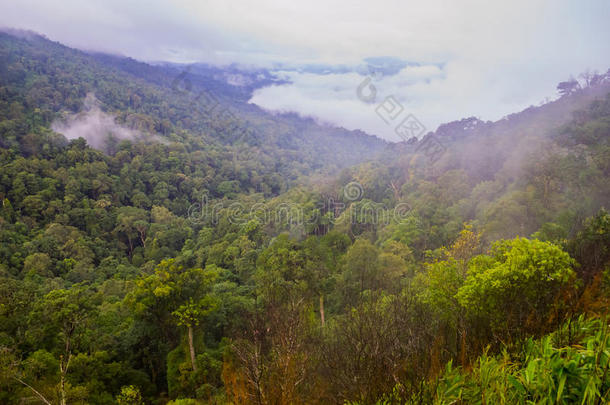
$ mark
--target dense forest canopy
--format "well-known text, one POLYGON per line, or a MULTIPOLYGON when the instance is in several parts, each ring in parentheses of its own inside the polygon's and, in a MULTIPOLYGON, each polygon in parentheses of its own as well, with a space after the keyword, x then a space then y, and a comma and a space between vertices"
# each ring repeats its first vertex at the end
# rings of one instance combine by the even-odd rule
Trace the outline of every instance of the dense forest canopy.
MULTIPOLYGON (((422 138, 391 144, 358 131, 349 131, 290 114, 271 114, 247 102, 250 89, 229 85, 201 66, 185 71, 171 64, 149 65, 128 58, 78 51, 34 34, 0 32, 0 404, 153 404, 246 403, 259 404, 364 403, 605 403, 610 397, 608 309, 610 302, 610 126, 610 73, 584 75, 585 80, 559 83, 559 99, 488 123, 472 117, 440 126, 422 138)), ((264 75, 260 86, 275 79, 264 75)))

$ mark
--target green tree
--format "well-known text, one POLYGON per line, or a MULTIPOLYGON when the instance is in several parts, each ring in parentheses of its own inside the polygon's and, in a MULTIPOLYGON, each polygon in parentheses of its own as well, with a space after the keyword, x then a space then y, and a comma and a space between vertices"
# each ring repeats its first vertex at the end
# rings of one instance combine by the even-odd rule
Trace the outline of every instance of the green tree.
POLYGON ((130 386, 125 386, 121 388, 121 392, 116 399, 118 405, 143 405, 144 403, 142 396, 139 389, 132 385, 128 385, 130 386))
MULTIPOLYGON (((196 302, 190 297, 187 303, 183 304, 172 313, 177 319, 177 324, 180 326, 187 326, 188 340, 189 350, 193 371, 197 371, 195 350, 193 340, 193 329, 198 326, 203 318, 217 307, 217 304, 213 297, 207 295, 196 302)), ((201 286, 202 289, 208 289, 210 286, 201 286)), ((208 280, 211 282, 214 280, 208 280)))
POLYGON ((474 258, 470 262, 466 279, 463 286, 459 288, 456 296, 460 304, 471 316, 483 318, 489 322, 493 329, 506 333, 510 337, 522 337, 525 331, 534 331, 546 322, 557 297, 563 287, 567 287, 569 282, 574 280, 575 272, 571 269, 575 261, 557 246, 549 243, 523 238, 496 242, 490 255, 481 255, 474 258))
POLYGON ((148 227, 148 214, 145 210, 133 207, 122 207, 118 209, 117 218, 117 224, 115 228, 115 232, 126 237, 128 242, 130 258, 132 256, 135 247, 136 239, 139 237, 141 244, 145 246, 146 231, 148 227))
POLYGON ((95 314, 95 308, 93 304, 91 291, 81 285, 76 285, 68 289, 59 289, 49 292, 40 303, 35 315, 38 322, 43 322, 57 332, 63 343, 60 350, 59 361, 60 381, 59 385, 60 405, 66 405, 66 378, 74 351, 77 347, 77 340, 86 332, 88 320, 95 314))

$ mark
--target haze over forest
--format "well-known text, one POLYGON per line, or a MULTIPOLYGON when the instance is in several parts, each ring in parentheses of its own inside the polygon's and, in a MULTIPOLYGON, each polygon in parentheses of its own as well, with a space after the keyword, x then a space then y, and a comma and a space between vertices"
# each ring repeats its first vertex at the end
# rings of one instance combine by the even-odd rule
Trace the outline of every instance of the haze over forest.
POLYGON ((148 62, 203 63, 225 67, 233 64, 246 69, 265 69, 288 83, 278 86, 265 85, 254 93, 251 101, 266 109, 296 112, 353 130, 360 129, 389 140, 401 140, 371 110, 371 106, 355 98, 355 90, 367 74, 374 74, 379 101, 393 95, 430 130, 435 130, 440 124, 471 116, 486 120, 495 120, 556 96, 555 85, 588 70, 605 72, 610 64, 610 29, 607 23, 610 7, 606 1, 596 0, 580 4, 566 0, 554 2, 521 0, 503 4, 473 0, 457 3, 438 1, 405 2, 388 0, 380 3, 343 1, 328 2, 312 1, 282 6, 271 0, 257 1, 255 6, 247 2, 145 1, 90 0, 86 2, 68 0, 60 3, 27 0, 3 5, 0 26, 28 29, 47 35, 51 39, 79 49, 120 55, 148 62))
POLYGON ((610 213, 610 2, 512 2, 311 2, 289 5, 272 2, 118 1, 24 1, 0 5, 0 403, 157 405, 242 404, 606 404, 610 399, 610 213))

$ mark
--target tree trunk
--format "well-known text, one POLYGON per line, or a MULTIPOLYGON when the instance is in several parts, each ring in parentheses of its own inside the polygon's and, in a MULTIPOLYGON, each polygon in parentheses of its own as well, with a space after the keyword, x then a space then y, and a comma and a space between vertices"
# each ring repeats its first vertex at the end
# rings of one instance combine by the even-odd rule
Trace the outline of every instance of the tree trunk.
POLYGON ((60 405, 66 405, 65 385, 65 380, 64 375, 65 374, 61 373, 60 380, 60 405))
POLYGON ((192 326, 188 326, 188 338, 190 354, 192 365, 193 371, 197 371, 195 355, 195 352, 193 342, 193 330, 192 326))
MULTIPOLYGON (((62 354, 60 357, 60 365, 59 363, 60 369, 60 405, 66 405, 66 397, 65 384, 66 376, 68 369, 71 357, 71 353, 68 352, 65 358, 62 354)), ((67 347, 69 347, 69 343, 67 343, 67 347)))
POLYGON ((325 325, 325 321, 324 302, 324 298, 322 294, 321 294, 319 298, 319 309, 321 320, 321 325, 323 326, 325 325))
POLYGON ((142 227, 137 229, 140 237, 141 242, 144 248, 146 248, 146 241, 145 243, 146 237, 146 228, 142 227))
POLYGON ((128 239, 130 251, 129 250, 129 255, 130 259, 132 258, 133 254, 133 243, 130 236, 128 235, 127 237, 128 239))

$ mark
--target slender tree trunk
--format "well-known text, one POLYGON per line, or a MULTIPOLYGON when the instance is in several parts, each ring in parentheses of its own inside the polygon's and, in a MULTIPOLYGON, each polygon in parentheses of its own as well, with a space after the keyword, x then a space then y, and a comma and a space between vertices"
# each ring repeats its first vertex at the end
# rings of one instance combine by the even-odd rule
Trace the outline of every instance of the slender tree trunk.
POLYGON ((192 365, 193 371, 197 371, 196 363, 194 346, 193 341, 193 330, 192 326, 188 326, 188 337, 190 354, 192 365))
POLYGON ((146 237, 146 229, 144 228, 140 228, 142 229, 138 229, 139 235, 140 235, 140 239, 144 248, 146 248, 146 241, 145 243, 146 237))
POLYGON ((148 358, 151 375, 151 379, 154 386, 157 382, 157 369, 155 365, 154 366, 153 361, 150 357, 149 360, 148 358))
POLYGON ((66 397, 65 382, 66 376, 68 369, 71 355, 68 351, 66 357, 60 355, 60 365, 59 363, 60 369, 60 405, 66 405, 66 397))
POLYGON ((325 325, 325 321, 324 302, 324 298, 322 294, 320 294, 319 301, 319 309, 321 321, 321 325, 323 326, 325 325))
POLYGON ((64 375, 65 374, 61 373, 60 380, 60 405, 66 405, 65 385, 65 380, 64 375))
POLYGON ((130 236, 128 236, 129 247, 130 249, 129 256, 131 260, 133 253, 133 243, 130 236))

